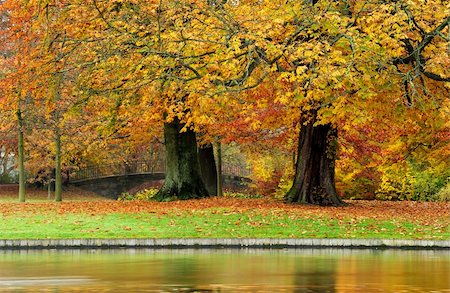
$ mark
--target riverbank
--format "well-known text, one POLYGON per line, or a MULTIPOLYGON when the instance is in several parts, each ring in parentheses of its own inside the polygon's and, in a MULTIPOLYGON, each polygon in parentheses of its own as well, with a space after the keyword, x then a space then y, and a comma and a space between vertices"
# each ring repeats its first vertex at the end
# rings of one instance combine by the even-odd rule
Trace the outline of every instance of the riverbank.
POLYGON ((450 241, 436 240, 412 240, 378 239, 280 239, 268 238, 264 239, 258 238, 205 238, 207 239, 195 238, 177 239, 172 239, 56 239, 34 240, 0 240, 0 249, 69 249, 98 248, 102 249, 123 248, 147 248, 151 249, 170 248, 184 249, 189 248, 207 248, 211 249, 220 248, 251 248, 274 249, 299 248, 334 248, 357 249, 420 249, 424 250, 433 249, 450 249, 450 241))
POLYGON ((112 201, 87 198, 84 202, 81 195, 74 200, 57 203, 48 201, 39 201, 23 203, 11 202, 0 202, 0 239, 9 240, 72 239, 186 239, 190 238, 207 239, 249 238, 268 239, 345 239, 442 240, 450 240, 450 203, 417 202, 347 201, 348 206, 337 208, 286 204, 270 198, 250 199, 220 197, 164 203, 144 201, 112 201))

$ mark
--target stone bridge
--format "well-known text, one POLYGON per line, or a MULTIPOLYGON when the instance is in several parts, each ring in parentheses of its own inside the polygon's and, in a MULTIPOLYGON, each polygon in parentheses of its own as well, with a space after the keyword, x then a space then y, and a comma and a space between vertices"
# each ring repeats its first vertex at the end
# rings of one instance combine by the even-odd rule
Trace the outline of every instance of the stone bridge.
MULTIPOLYGON (((92 191, 112 199, 117 199, 120 194, 135 189, 142 185, 158 187, 161 185, 165 177, 165 161, 154 161, 138 160, 121 163, 89 166, 70 173, 70 184, 86 190, 92 191)), ((236 191, 245 189, 250 181, 248 178, 250 174, 249 170, 240 166, 224 164, 223 169, 223 178, 224 188, 236 191)))

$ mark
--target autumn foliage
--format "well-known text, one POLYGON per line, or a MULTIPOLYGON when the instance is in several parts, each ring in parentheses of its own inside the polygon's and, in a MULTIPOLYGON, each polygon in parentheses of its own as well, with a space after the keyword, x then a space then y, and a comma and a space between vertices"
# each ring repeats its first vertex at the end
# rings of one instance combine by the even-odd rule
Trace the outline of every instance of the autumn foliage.
MULTIPOLYGON (((1 111, 0 138, 5 151, 11 152, 19 129, 25 133, 26 167, 31 178, 52 170, 59 159, 63 168, 76 168, 91 164, 122 161, 155 154, 161 148, 163 124, 179 121, 181 132, 195 131, 199 143, 237 144, 251 168, 255 191, 264 194, 283 194, 288 191, 299 162, 306 157, 297 147, 309 123, 313 129, 327 128, 338 136, 337 154, 329 151, 335 143, 326 135, 327 152, 322 157, 330 160, 330 178, 335 179, 339 195, 347 197, 410 200, 448 199, 450 168, 450 30, 449 3, 440 0, 422 1, 262 1, 258 0, 226 1, 62 0, 29 1, 3 0, 0 4, 0 107, 1 111), (22 113, 24 125, 18 129, 16 112, 22 113)), ((316 203, 340 203, 319 198, 332 196, 321 185, 314 188, 316 203)), ((294 201, 309 202, 303 198, 294 201)))

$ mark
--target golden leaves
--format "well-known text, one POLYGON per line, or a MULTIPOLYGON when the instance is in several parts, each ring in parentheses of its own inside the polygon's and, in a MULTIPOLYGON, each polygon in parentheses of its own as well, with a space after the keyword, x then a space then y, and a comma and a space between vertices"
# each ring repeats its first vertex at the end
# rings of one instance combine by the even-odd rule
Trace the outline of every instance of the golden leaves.
MULTIPOLYGON (((411 78, 417 73, 405 64, 394 67, 392 59, 409 57, 405 38, 415 47, 431 31, 448 16, 448 5, 439 0, 420 1, 416 0, 381 3, 377 1, 347 1, 347 8, 334 1, 323 0, 313 6, 303 1, 264 1, 252 0, 215 7, 208 6, 205 0, 175 1, 138 0, 122 1, 74 1, 67 5, 58 0, 48 16, 38 13, 42 1, 8 1, 1 6, 9 10, 16 29, 12 44, 18 53, 8 63, 8 80, 2 81, 2 89, 8 88, 10 100, 14 100, 14 80, 23 80, 26 85, 20 90, 23 96, 30 94, 50 113, 63 109, 62 104, 53 103, 46 94, 53 88, 49 72, 66 71, 68 81, 63 84, 61 94, 68 102, 78 100, 84 107, 76 106, 104 122, 110 120, 125 128, 119 132, 141 142, 163 122, 163 112, 169 121, 176 117, 191 127, 235 139, 239 132, 254 138, 260 131, 277 138, 272 129, 292 129, 292 121, 298 119, 299 109, 306 111, 318 105, 326 107, 321 116, 326 121, 342 122, 341 127, 347 130, 357 124, 369 124, 373 116, 389 116, 394 104, 403 100, 404 82, 420 82, 411 78), (248 87, 253 90, 240 91, 248 87)), ((450 76, 450 60, 448 53, 448 26, 423 51, 424 69, 445 78, 450 76)), ((415 83, 415 94, 426 103, 431 102, 431 96, 440 104, 445 97, 441 87, 424 78, 423 84, 415 83)), ((73 121, 75 110, 61 121, 73 121)))

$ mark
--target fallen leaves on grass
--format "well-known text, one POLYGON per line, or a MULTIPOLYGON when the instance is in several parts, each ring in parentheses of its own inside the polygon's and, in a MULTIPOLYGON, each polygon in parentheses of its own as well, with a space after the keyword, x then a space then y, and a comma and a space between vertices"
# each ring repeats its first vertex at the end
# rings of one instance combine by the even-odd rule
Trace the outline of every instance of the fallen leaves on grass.
POLYGON ((424 225, 434 223, 436 219, 449 219, 450 211, 450 203, 426 202, 396 202, 374 201, 348 201, 348 207, 323 207, 307 205, 297 205, 287 204, 267 198, 257 199, 241 199, 233 198, 213 197, 204 199, 171 202, 165 203, 141 201, 120 202, 116 201, 68 201, 59 203, 51 202, 19 203, 14 202, 0 203, 0 213, 4 216, 17 213, 32 214, 39 214, 51 212, 61 214, 79 214, 100 215, 114 213, 132 214, 143 213, 150 213, 160 215, 164 215, 169 212, 174 215, 193 212, 201 213, 208 209, 213 209, 214 213, 229 214, 234 214, 249 211, 255 211, 260 214, 278 217, 288 217, 292 220, 316 217, 325 217, 342 221, 351 221, 351 219, 370 219, 383 220, 400 219, 415 222, 419 221, 424 225))

